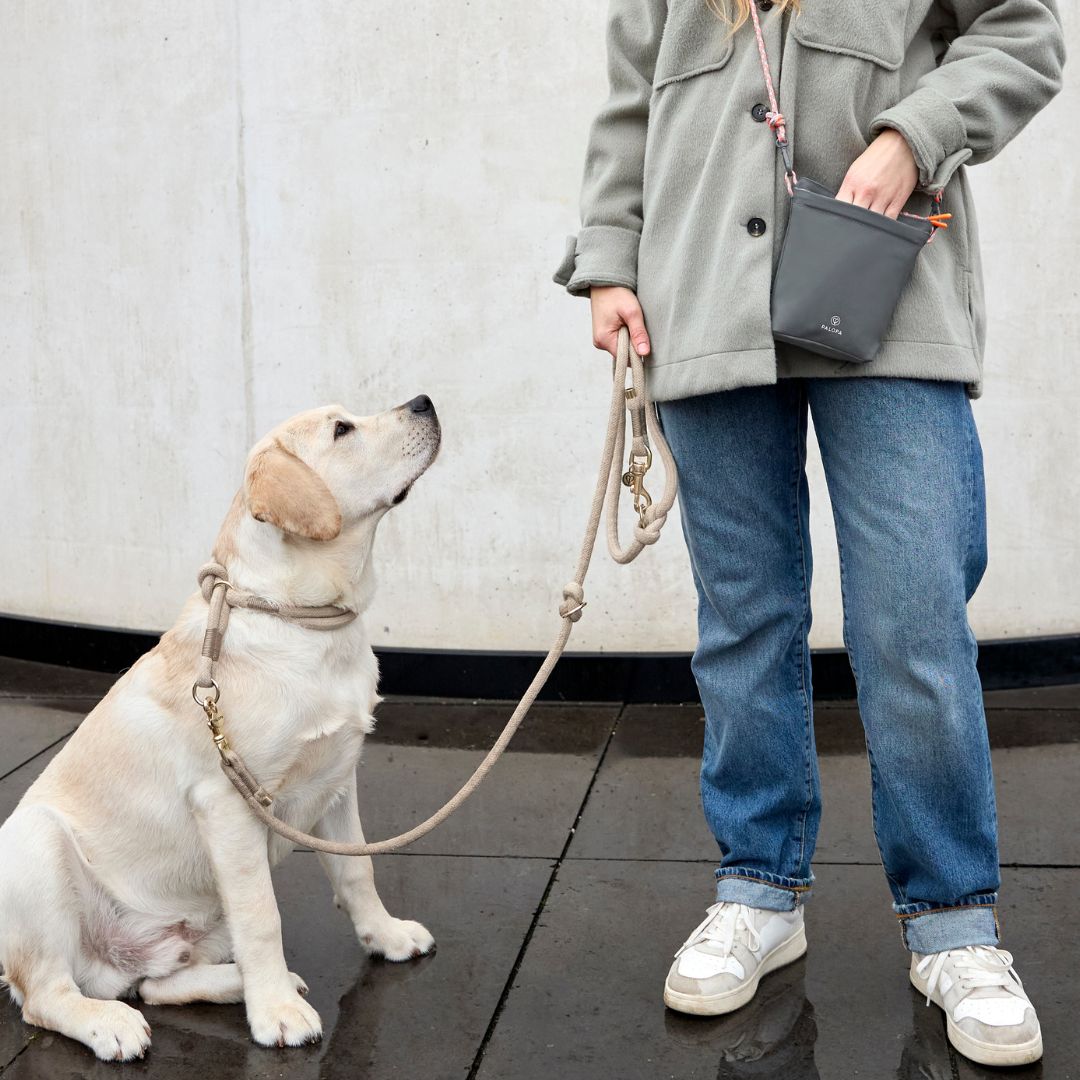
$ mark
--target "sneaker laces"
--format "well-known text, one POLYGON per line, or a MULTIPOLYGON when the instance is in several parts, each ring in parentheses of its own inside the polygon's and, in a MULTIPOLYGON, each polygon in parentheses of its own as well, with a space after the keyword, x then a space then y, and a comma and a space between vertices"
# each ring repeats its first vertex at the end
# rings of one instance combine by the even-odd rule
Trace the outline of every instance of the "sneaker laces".
POLYGON ((745 929, 750 951, 756 953, 760 950, 761 940, 748 906, 731 902, 719 902, 707 908, 707 915, 675 954, 676 959, 691 947, 708 942, 716 945, 724 957, 730 955, 734 946, 737 929, 745 929))
POLYGON ((967 993, 982 988, 1001 987, 1018 996, 1024 996, 1022 983, 1012 966, 1013 958, 1009 951, 990 946, 969 946, 959 949, 929 954, 916 964, 916 970, 919 975, 927 978, 927 1005, 931 1005, 931 996, 938 983, 946 963, 951 959, 956 972, 960 989, 967 993))

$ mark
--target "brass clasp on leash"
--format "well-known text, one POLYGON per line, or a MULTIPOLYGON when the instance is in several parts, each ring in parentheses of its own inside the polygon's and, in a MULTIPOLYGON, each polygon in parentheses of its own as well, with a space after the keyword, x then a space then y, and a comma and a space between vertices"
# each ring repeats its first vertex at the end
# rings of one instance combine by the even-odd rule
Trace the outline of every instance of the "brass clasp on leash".
POLYGON ((227 756, 230 750, 229 744, 223 730, 224 718, 217 706, 217 702, 220 696, 220 690, 215 681, 211 680, 211 688, 213 692, 213 698, 208 691, 200 698, 199 693, 199 683, 193 684, 192 695, 195 701, 203 710, 207 719, 207 725, 212 735, 213 741, 223 759, 228 760, 227 756))
POLYGON ((652 504, 652 499, 644 485, 644 477, 651 467, 653 458, 651 447, 647 447, 645 456, 638 455, 631 451, 627 470, 622 477, 623 484, 631 489, 633 494, 634 508, 639 517, 639 524, 643 528, 647 525, 646 512, 652 504))

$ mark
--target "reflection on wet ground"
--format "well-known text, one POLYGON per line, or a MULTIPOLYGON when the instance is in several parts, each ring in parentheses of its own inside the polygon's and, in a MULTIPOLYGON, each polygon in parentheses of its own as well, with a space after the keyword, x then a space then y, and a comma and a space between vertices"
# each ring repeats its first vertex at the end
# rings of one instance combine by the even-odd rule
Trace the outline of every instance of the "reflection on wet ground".
MULTIPOLYGON (((269 1078, 577 1078, 753 1080, 968 1080, 995 1074, 956 1057, 946 1040, 942 1015, 913 992, 873 840, 865 750, 855 706, 832 702, 818 706, 816 720, 826 807, 815 870, 819 884, 807 914, 810 949, 805 959, 767 978, 750 1006, 715 1021, 665 1011, 659 995, 671 955, 710 899, 715 844, 703 825, 696 787, 703 724, 698 706, 540 705, 486 785, 448 824, 409 852, 376 860, 380 890, 392 912, 424 920, 439 941, 436 955, 396 966, 363 957, 312 853, 299 851, 275 873, 289 965, 306 978, 326 1032, 322 1044, 276 1052, 249 1043, 241 1006, 142 1007, 155 1032, 151 1054, 123 1070, 140 1075, 269 1078)), ((987 711, 997 773, 1003 856, 1002 929, 1043 1020, 1047 1056, 1040 1065, 1010 1075, 1080 1080, 1080 1035, 1069 948, 1080 911, 1080 844, 1072 808, 1080 751, 1080 686, 987 694, 987 711)), ((369 836, 383 836, 425 816, 459 785, 493 740, 508 714, 503 704, 393 700, 383 705, 360 772, 362 809, 369 836)), ((0 818, 5 816, 110 683, 105 676, 0 659, 0 818)), ((5 1079, 115 1076, 81 1046, 22 1024, 15 1007, 0 1003, 0 1071, 5 1079)))

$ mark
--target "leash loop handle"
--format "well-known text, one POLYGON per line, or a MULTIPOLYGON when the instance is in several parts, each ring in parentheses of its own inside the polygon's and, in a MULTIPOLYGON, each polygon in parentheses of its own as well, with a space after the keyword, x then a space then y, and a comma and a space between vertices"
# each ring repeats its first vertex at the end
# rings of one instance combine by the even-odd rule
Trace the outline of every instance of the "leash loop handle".
POLYGON ((213 674, 230 605, 250 607, 315 629, 332 629, 341 624, 343 608, 286 608, 255 597, 256 602, 244 602, 249 596, 232 587, 218 590, 217 583, 225 579, 225 568, 211 562, 200 570, 200 588, 211 605, 209 621, 221 624, 215 654, 205 643, 200 664, 209 683, 196 683, 192 694, 205 712, 224 773, 255 814, 270 829, 289 840, 326 853, 348 856, 366 856, 399 850, 421 838, 447 819, 475 790, 500 757, 537 698, 565 650, 574 624, 579 621, 586 605, 584 586, 606 504, 608 550, 619 564, 629 563, 657 539, 677 496, 677 474, 673 456, 658 424, 648 392, 643 361, 631 347, 628 328, 619 331, 610 410, 598 476, 573 580, 563 588, 559 632, 523 696, 487 755, 457 793, 439 810, 407 832, 385 840, 361 844, 325 840, 302 831, 277 818, 270 808, 273 798, 259 783, 223 734, 223 717, 216 705, 220 695, 213 674), (633 490, 638 519, 633 539, 625 549, 620 546, 617 521, 622 480, 621 467, 627 414, 631 417, 632 439, 629 474, 634 476, 633 490), (654 503, 642 483, 653 461, 653 442, 666 471, 664 494, 654 503), (200 700, 196 693, 200 686, 213 686, 217 696, 200 700), (321 612, 313 627, 310 620, 314 611, 321 612), (223 600, 217 613, 213 600, 223 600), (632 386, 626 387, 628 372, 632 386))

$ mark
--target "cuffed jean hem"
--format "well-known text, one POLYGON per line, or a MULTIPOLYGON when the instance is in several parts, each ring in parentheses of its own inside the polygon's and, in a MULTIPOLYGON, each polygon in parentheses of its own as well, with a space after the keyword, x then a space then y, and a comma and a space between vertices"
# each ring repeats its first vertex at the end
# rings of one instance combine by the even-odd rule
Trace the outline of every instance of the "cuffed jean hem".
POLYGON ((973 897, 955 906, 937 907, 927 904, 893 905, 900 922, 903 943, 910 951, 924 955, 974 945, 996 946, 1000 939, 1000 930, 996 912, 996 894, 973 897))
POLYGON ((809 898, 813 878, 801 880, 763 872, 732 867, 726 867, 716 870, 717 883, 716 898, 717 902, 733 902, 771 911, 793 911, 809 898))

